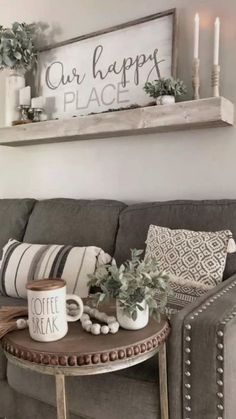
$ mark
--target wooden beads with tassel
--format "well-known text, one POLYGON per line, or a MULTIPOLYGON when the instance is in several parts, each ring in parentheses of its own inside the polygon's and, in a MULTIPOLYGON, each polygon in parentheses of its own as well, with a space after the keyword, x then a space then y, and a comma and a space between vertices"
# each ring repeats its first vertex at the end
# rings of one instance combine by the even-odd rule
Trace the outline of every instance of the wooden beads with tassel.
POLYGON ((28 321, 22 318, 21 319, 13 320, 11 320, 7 322, 1 322, 0 320, 0 339, 1 339, 8 333, 15 330, 20 330, 24 329, 28 327, 28 321))
POLYGON ((14 306, 16 307, 9 306, 5 306, 0 309, 0 339, 8 333, 12 331, 20 329, 24 329, 28 327, 28 322, 26 319, 17 317, 27 317, 28 315, 28 310, 27 306, 14 306))
MULTIPOLYGON (((110 333, 114 334, 118 332, 119 328, 119 324, 115 316, 109 316, 105 313, 98 310, 98 309, 90 307, 86 305, 84 307, 84 312, 80 318, 81 326, 85 331, 94 335, 98 335, 102 334, 106 335, 110 333), (91 319, 92 318, 102 323, 107 323, 104 325, 97 323, 93 323, 91 319)), ((71 315, 76 314, 77 310, 77 306, 74 304, 69 304, 67 307, 67 312, 71 315)))

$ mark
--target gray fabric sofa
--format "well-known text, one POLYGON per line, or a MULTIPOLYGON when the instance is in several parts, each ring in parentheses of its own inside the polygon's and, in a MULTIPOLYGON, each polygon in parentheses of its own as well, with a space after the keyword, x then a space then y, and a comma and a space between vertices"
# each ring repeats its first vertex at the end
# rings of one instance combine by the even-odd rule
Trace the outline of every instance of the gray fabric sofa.
MULTIPOLYGON (((150 223, 173 228, 182 228, 211 231, 231 229, 236 238, 236 200, 202 201, 178 201, 137 204, 128 206, 118 201, 98 200, 93 201, 83 200, 59 199, 40 201, 29 199, 20 200, 0 200, 0 250, 10 237, 30 243, 49 243, 79 245, 98 245, 116 258, 119 263, 128 258, 130 248, 145 248, 145 240, 150 223)), ((228 256, 223 283, 173 317, 171 334, 168 343, 168 367, 170 419, 235 419, 236 411, 236 330, 236 253, 228 256)), ((68 378, 67 383, 71 419, 127 419, 133 417, 137 419, 160 419, 157 383, 157 358, 132 368, 114 373, 91 377, 68 378)), ((0 349, 0 416, 9 419, 56 419, 54 382, 52 378, 15 367, 7 363, 4 353, 0 349)), ((25 304, 24 301, 0 296, 0 306, 25 304)))

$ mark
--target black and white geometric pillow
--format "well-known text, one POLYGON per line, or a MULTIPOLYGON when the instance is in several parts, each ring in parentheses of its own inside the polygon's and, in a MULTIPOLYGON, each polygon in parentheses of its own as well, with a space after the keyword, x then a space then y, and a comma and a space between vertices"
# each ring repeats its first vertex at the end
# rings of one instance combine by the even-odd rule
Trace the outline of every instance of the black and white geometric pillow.
POLYGON ((226 261, 228 244, 230 239, 232 240, 232 234, 230 230, 214 232, 199 232, 180 229, 174 230, 160 226, 150 225, 146 242, 146 248, 145 257, 155 257, 158 261, 158 266, 160 270, 174 275, 183 279, 197 281, 205 284, 209 286, 213 286, 222 281, 226 261))

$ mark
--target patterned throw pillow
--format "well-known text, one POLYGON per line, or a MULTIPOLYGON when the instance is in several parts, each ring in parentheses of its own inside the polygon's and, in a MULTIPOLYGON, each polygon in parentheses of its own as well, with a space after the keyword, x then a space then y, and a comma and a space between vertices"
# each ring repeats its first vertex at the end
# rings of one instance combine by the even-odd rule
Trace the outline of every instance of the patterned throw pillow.
MULTIPOLYGON (((189 280, 189 281, 179 278, 175 277, 171 274, 170 283, 170 289, 172 290, 172 294, 169 295, 166 307, 166 314, 169 316, 176 313, 182 309, 187 305, 194 302, 198 298, 202 296, 208 292, 213 286, 206 285, 200 282, 193 281, 189 280)), ((159 292, 157 295, 157 301, 160 301, 161 296, 159 292)))
POLYGON ((213 286, 222 281, 226 261, 228 244, 230 239, 232 239, 232 234, 229 230, 214 232, 198 232, 187 230, 172 230, 168 228, 150 225, 146 242, 147 245, 146 250, 145 257, 157 257, 159 269, 182 279, 196 281, 203 283, 206 285, 213 286))
POLYGON ((111 262, 111 257, 101 249, 93 246, 85 247, 76 247, 60 245, 44 245, 21 243, 15 240, 11 240, 3 247, 3 254, 0 271, 0 292, 4 295, 12 297, 26 298, 26 291, 25 287, 28 282, 33 280, 51 278, 63 278, 67 284, 67 293, 74 293, 82 297, 87 297, 89 292, 87 275, 94 273, 96 269, 99 265, 111 262))

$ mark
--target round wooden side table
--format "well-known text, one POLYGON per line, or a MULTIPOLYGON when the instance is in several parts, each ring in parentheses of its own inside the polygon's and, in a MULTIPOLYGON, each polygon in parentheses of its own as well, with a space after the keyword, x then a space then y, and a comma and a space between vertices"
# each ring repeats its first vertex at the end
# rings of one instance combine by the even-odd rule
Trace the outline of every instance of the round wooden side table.
POLYGON ((48 343, 37 342, 31 339, 27 330, 15 331, 8 334, 3 338, 2 343, 3 348, 9 361, 19 367, 26 368, 44 374, 55 375, 56 385, 57 415, 57 419, 68 419, 68 414, 65 384, 65 376, 80 376, 107 373, 118 370, 127 368, 142 362, 150 358, 159 352, 159 372, 160 394, 161 419, 169 419, 168 404, 167 371, 166 360, 166 347, 165 343, 170 330, 169 324, 166 318, 162 317, 160 324, 151 319, 147 327, 137 331, 131 331, 120 329, 117 334, 102 335, 96 336, 89 334, 82 329, 80 322, 70 324, 68 335, 59 341, 48 343))

